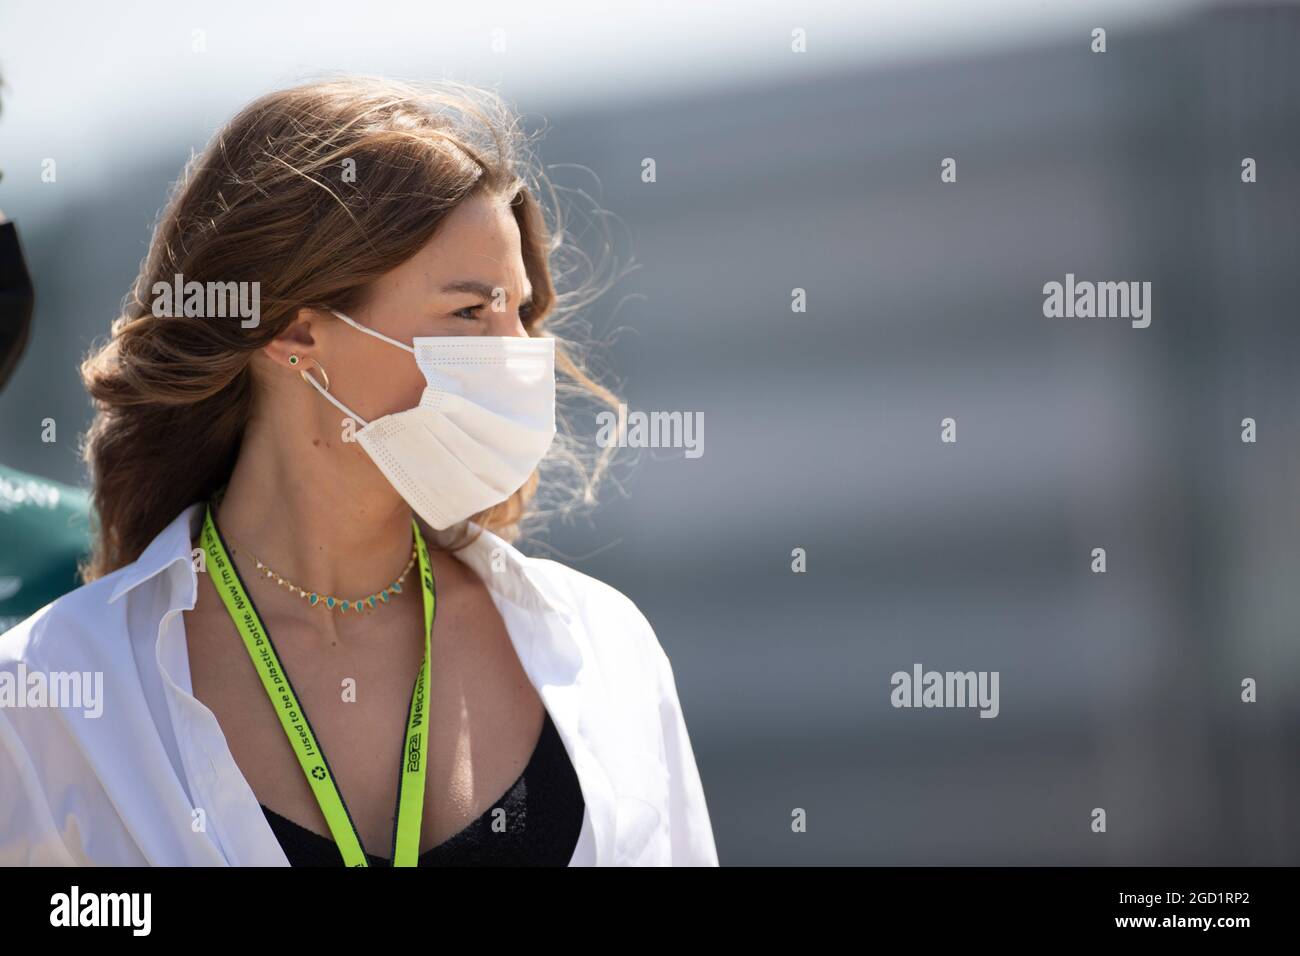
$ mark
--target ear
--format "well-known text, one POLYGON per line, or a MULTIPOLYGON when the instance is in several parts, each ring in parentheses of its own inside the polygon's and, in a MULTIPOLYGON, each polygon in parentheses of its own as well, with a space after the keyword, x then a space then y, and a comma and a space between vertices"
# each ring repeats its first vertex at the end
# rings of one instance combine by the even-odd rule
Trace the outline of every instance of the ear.
POLYGON ((303 308, 298 310, 295 320, 279 335, 261 349, 267 357, 277 365, 289 370, 298 371, 313 367, 316 363, 320 348, 312 329, 319 326, 321 319, 319 312, 309 308, 303 308))

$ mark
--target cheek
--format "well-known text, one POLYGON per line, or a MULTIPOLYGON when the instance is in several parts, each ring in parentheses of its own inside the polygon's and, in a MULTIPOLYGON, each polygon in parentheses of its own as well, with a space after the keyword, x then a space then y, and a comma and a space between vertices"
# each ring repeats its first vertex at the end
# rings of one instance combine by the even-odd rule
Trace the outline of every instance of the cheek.
POLYGON ((399 353, 387 361, 376 371, 375 392, 382 397, 383 414, 391 414, 409 409, 418 405, 427 383, 422 372, 408 353, 399 353))

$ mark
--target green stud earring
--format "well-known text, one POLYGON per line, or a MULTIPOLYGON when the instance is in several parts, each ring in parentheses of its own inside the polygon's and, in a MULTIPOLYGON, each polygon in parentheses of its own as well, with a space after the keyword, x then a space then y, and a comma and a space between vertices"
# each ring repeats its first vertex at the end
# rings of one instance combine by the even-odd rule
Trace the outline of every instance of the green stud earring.
POLYGON ((300 359, 296 354, 292 354, 288 357, 288 361, 291 366, 298 366, 300 359))

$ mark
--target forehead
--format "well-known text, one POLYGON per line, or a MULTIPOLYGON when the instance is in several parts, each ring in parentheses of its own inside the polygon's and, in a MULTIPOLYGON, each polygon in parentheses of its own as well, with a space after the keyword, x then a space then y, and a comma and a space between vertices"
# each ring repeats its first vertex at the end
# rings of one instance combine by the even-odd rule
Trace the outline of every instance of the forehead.
POLYGON ((486 196, 476 196, 453 209, 444 219, 432 239, 406 264, 439 280, 473 278, 501 284, 522 276, 523 267, 520 232, 512 211, 506 201, 486 196))

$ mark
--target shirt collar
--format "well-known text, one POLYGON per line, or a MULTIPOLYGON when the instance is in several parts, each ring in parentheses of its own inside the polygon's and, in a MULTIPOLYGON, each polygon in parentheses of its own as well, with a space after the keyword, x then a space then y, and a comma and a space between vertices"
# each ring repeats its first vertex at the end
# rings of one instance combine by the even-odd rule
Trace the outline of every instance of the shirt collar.
MULTIPOLYGON (((532 559, 502 537, 471 521, 469 530, 479 533, 472 543, 452 553, 478 575, 489 589, 527 609, 571 614, 573 608, 532 559)), ((119 577, 109 598, 110 603, 178 564, 186 564, 191 571, 187 576, 168 575, 169 603, 172 607, 193 605, 197 591, 197 577, 193 565, 193 541, 200 531, 207 503, 197 502, 187 507, 151 541, 137 560, 118 571, 119 577)))
POLYGON ((477 535, 472 543, 451 553, 478 575, 488 588, 526 609, 570 613, 572 608, 563 595, 537 565, 537 560, 522 553, 511 543, 483 526, 471 521, 468 528, 477 535))
MULTIPOLYGON (((197 532, 202 519, 204 503, 195 503, 185 509, 153 539, 136 561, 120 570, 118 580, 109 598, 109 603, 115 602, 125 594, 155 577, 179 562, 189 564, 191 568, 191 593, 196 589, 197 580, 193 572, 191 543, 197 532)), ((178 597, 173 586, 173 599, 178 597)))

